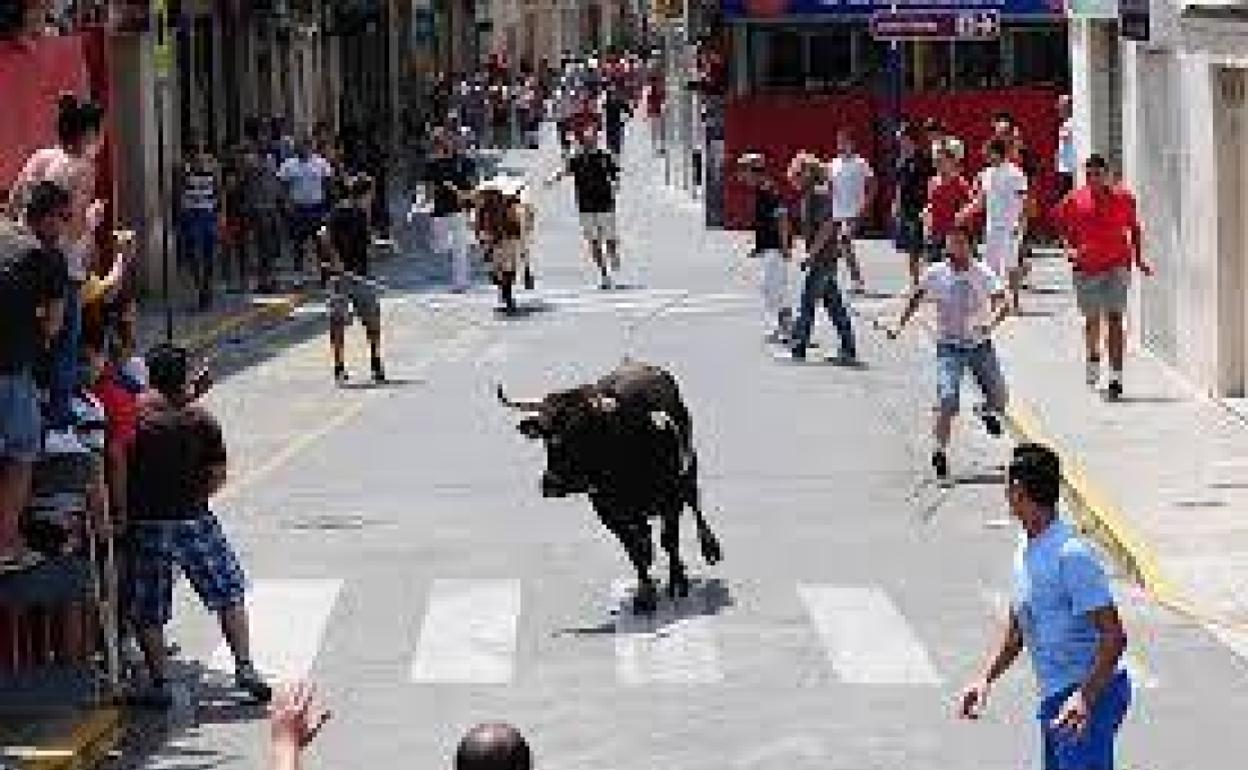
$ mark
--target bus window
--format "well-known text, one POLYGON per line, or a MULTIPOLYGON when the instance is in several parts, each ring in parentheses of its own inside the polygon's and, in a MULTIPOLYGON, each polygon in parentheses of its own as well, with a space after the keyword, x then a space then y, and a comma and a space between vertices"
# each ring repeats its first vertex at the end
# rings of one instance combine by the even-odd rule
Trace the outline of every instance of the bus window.
POLYGON ((948 90, 951 85, 951 67, 952 43, 945 41, 922 41, 908 45, 910 65, 907 69, 906 88, 912 91, 948 90))
POLYGON ((852 85, 853 69, 853 59, 852 28, 847 25, 831 25, 811 34, 809 39, 810 51, 809 55, 810 67, 809 79, 807 85, 809 90, 831 90, 844 89, 852 85))
POLYGON ((1068 79, 1068 69, 1066 65, 1068 60, 1067 43, 1064 29, 1058 27, 1018 27, 1008 31, 1012 38, 1013 64, 1011 69, 1014 85, 1064 85, 1068 79))
POLYGON ((797 31, 778 29, 764 31, 760 36, 764 41, 762 53, 764 63, 761 84, 764 89, 798 89, 804 84, 805 78, 803 70, 803 38, 797 31))
POLYGON ((1001 44, 999 40, 977 42, 964 41, 958 43, 955 53, 955 80, 954 87, 961 90, 999 87, 1001 85, 1002 59, 1001 44))

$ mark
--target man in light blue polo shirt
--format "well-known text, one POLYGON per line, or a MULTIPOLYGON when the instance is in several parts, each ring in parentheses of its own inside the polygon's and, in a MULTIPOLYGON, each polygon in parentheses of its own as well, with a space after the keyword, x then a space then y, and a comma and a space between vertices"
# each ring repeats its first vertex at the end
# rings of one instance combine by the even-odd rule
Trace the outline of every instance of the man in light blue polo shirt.
POLYGON ((1120 663, 1127 641, 1103 568, 1089 548, 1056 513, 1060 490, 1060 461, 1052 450, 1032 443, 1016 447, 1008 470, 1007 493, 1012 514, 1018 519, 1026 535, 1015 556, 1013 600, 1003 638, 982 677, 963 691, 958 706, 961 717, 975 720, 983 711, 992 683, 1005 673, 1025 647, 1030 651, 1041 697, 1038 715, 1043 740, 1044 770, 1114 770, 1114 741, 1131 699, 1131 683, 1120 663))

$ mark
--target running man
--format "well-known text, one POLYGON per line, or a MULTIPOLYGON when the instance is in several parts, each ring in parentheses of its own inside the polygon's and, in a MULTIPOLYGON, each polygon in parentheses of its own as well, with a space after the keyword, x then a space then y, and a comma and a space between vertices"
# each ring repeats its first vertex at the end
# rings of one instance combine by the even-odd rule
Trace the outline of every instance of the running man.
POLYGON ((582 229, 592 259, 600 273, 600 288, 606 291, 614 287, 612 272, 619 272, 620 262, 615 205, 616 189, 621 171, 613 155, 598 146, 596 132, 590 128, 579 133, 580 146, 561 169, 546 182, 547 188, 569 175, 573 177, 576 201, 582 229))
POLYGON ((1092 154, 1085 163, 1086 183, 1069 194, 1053 211, 1053 218, 1067 249, 1067 254, 1072 266, 1078 307, 1083 317, 1086 354, 1086 380, 1090 388, 1098 387, 1101 377, 1101 339, 1103 328, 1110 369, 1106 395, 1112 401, 1121 398, 1125 339, 1124 321, 1133 266, 1146 276, 1153 275, 1153 268, 1142 256, 1142 231, 1137 216, 1134 196, 1123 187, 1112 183, 1107 162, 1101 155, 1092 154))
POLYGON ((962 175, 956 149, 946 142, 936 145, 935 158, 936 174, 928 181, 927 202, 922 214, 924 231, 927 245, 929 262, 937 262, 943 259, 945 240, 948 232, 956 221, 958 214, 972 202, 972 188, 962 175))
POLYGON ((986 149, 988 165, 977 178, 976 197, 970 211, 984 216, 984 260, 1002 281, 1008 284, 1013 311, 1018 311, 1021 276, 1021 246, 1031 208, 1028 196, 1028 180, 1022 169, 1009 159, 1011 148, 1006 139, 996 138, 989 142, 986 149))
POLYGON ((329 215, 327 225, 319 232, 331 278, 329 299, 330 319, 330 341, 334 364, 334 380, 340 384, 348 381, 349 375, 344 362, 345 328, 350 323, 352 311, 363 323, 370 350, 370 360, 373 382, 384 383, 385 375, 380 352, 381 336, 381 314, 378 286, 370 277, 368 252, 371 239, 369 215, 374 187, 373 180, 364 174, 347 181, 346 196, 336 204, 329 215))
POLYGON ((789 287, 788 264, 791 259, 793 229, 789 213, 780 196, 777 183, 767 170, 766 157, 759 152, 749 152, 739 156, 737 162, 739 181, 755 192, 754 242, 753 256, 762 259, 762 275, 761 286, 765 323, 775 325, 766 338, 769 343, 788 344, 793 333, 793 318, 789 287))
POLYGON ((837 154, 829 165, 829 175, 833 199, 833 217, 840 225, 840 231, 850 241, 845 253, 854 293, 861 294, 865 292, 865 284, 860 264, 851 243, 858 232, 859 223, 866 214, 876 191, 876 181, 874 172, 868 162, 856 152, 852 138, 847 130, 842 129, 837 132, 837 154))
POLYGON ((1004 632, 982 675, 964 690, 956 707, 961 718, 978 720, 986 705, 992 685, 1008 670, 1025 648, 1030 651, 1040 692, 1039 722, 1044 770, 1113 770, 1115 739, 1131 702, 1131 678, 1120 663, 1128 641, 1104 570, 1093 551, 1057 513, 1061 482, 1060 460, 1052 450, 1034 443, 1016 446, 1007 472, 1007 495, 1010 511, 1025 532, 1026 540, 1019 543, 1014 560, 1013 596, 1004 632))
POLYGON ((929 267, 910 296, 896 327, 888 330, 888 337, 895 340, 926 297, 931 297, 937 308, 936 359, 937 373, 937 400, 934 430, 935 447, 930 461, 939 480, 947 479, 949 472, 947 453, 954 418, 960 410, 960 390, 964 374, 969 368, 986 400, 981 416, 987 431, 994 437, 1003 434, 999 415, 1006 407, 1007 391, 1004 376, 990 335, 1009 312, 1003 286, 996 274, 982 261, 976 258, 969 230, 961 223, 953 225, 947 236, 946 260, 929 267))

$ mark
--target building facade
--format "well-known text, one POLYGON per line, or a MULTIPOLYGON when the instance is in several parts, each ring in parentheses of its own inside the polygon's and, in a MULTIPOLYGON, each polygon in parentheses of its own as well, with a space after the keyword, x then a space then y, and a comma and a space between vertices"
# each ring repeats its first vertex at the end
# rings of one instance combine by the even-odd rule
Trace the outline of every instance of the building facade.
POLYGON ((1158 270, 1155 278, 1139 280, 1132 307, 1134 336, 1142 345, 1168 363, 1197 389, 1216 398, 1241 399, 1248 393, 1248 205, 1248 4, 1239 0, 1156 0, 1125 3, 1117 19, 1084 19, 1071 40, 1077 132, 1083 154, 1095 151, 1120 158, 1124 180, 1138 193, 1146 254, 1158 270))
POLYGON ((577 56, 626 48, 634 42, 633 19, 637 18, 636 9, 629 5, 629 0, 482 0, 489 31, 489 54, 500 55, 513 64, 537 67, 544 61, 556 65, 564 55, 577 56))

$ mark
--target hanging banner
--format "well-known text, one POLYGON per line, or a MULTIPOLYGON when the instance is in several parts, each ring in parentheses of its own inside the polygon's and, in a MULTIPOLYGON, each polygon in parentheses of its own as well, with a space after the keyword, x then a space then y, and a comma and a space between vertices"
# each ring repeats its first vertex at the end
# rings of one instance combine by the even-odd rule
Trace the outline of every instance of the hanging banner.
POLYGON ((727 19, 742 20, 793 17, 817 17, 867 18, 876 13, 890 12, 927 11, 962 12, 994 11, 1006 18, 1017 17, 1058 19, 1066 14, 1066 0, 801 0, 721 0, 723 16, 727 19))

